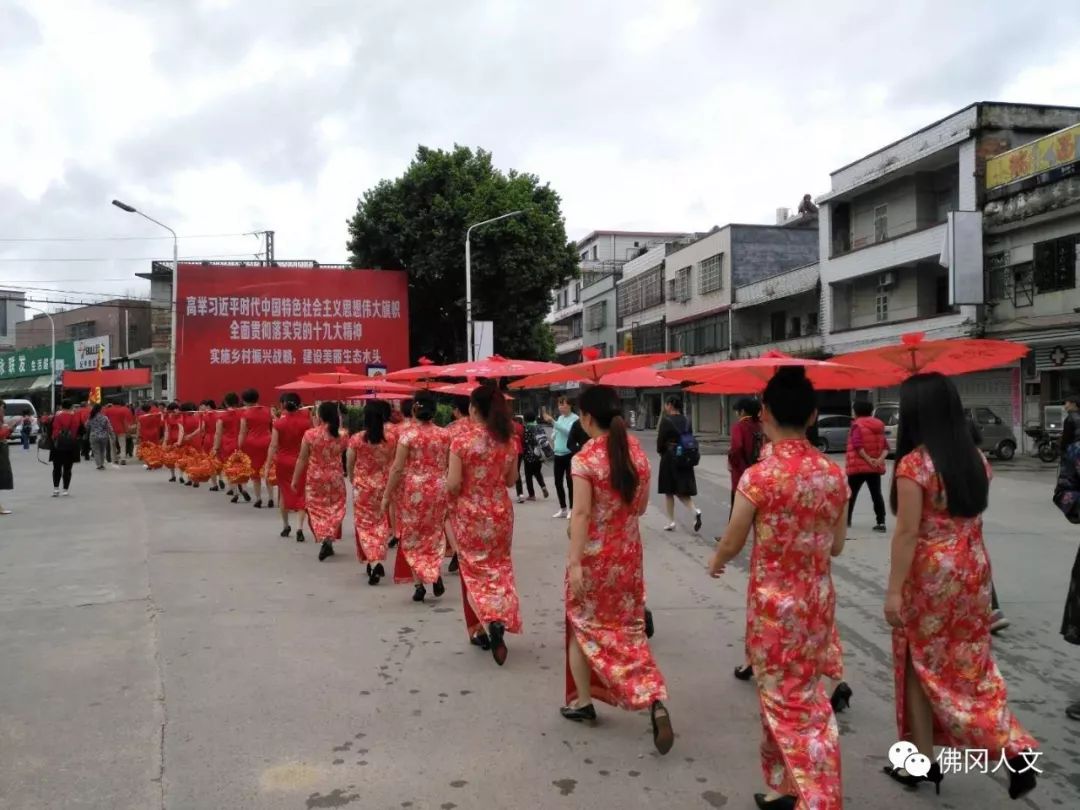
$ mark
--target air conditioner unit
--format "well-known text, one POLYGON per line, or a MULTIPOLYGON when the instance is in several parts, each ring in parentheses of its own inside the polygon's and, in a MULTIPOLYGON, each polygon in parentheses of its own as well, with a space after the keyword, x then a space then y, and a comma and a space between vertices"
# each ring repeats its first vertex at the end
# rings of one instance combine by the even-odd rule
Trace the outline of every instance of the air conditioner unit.
POLYGON ((882 288, 890 288, 896 286, 896 276, 895 271, 886 271, 879 274, 878 286, 882 288))

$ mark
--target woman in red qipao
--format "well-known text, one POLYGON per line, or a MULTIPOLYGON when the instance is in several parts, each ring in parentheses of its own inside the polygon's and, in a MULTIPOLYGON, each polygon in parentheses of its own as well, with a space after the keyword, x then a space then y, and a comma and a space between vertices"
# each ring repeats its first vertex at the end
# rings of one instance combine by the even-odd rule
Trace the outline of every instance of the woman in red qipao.
MULTIPOLYGON (((269 408, 258 404, 259 394, 256 389, 248 389, 242 392, 241 397, 245 406, 240 415, 239 449, 249 457, 253 472, 252 479, 255 497, 254 508, 261 509, 263 505, 262 497, 263 479, 270 444, 273 419, 269 408)), ((268 490, 269 508, 274 506, 272 490, 268 490)))
POLYGON ((296 393, 288 392, 280 397, 284 412, 273 424, 273 433, 264 476, 269 480, 269 469, 275 467, 283 526, 280 536, 287 539, 291 534, 290 513, 299 513, 296 542, 304 542, 305 504, 306 480, 301 480, 299 486, 294 488, 292 482, 305 434, 312 426, 310 410, 301 408, 301 399, 296 393))
MULTIPOLYGON (((891 504, 897 519, 892 545, 892 557, 884 613, 893 630, 896 713, 899 738, 913 743, 920 753, 934 761, 934 745, 988 752, 989 762, 1007 760, 1012 800, 1027 794, 1036 786, 1036 740, 1022 727, 1008 707, 1006 686, 990 650, 991 565, 983 541, 981 515, 988 505, 990 468, 971 437, 957 390, 949 379, 939 374, 920 374, 905 380, 900 391, 899 430, 891 504)), ((935 761, 926 777, 917 777, 902 768, 885 768, 887 775, 909 787, 931 780, 939 791, 943 774, 935 761)))
POLYGON ((299 490, 306 473, 305 504, 311 529, 317 542, 321 543, 319 561, 334 555, 332 542, 341 539, 342 524, 346 513, 346 490, 341 460, 345 439, 340 429, 340 415, 337 402, 323 402, 318 406, 316 426, 309 429, 304 435, 299 458, 296 464, 291 484, 294 490, 299 490))
POLYGON ((170 482, 177 482, 176 466, 180 448, 179 445, 181 430, 182 415, 178 403, 172 402, 167 406, 164 418, 165 437, 163 442, 164 454, 164 463, 170 472, 170 482))
POLYGON ((196 404, 188 401, 181 406, 181 419, 180 448, 181 458, 176 462, 181 471, 180 483, 189 486, 195 486, 195 482, 187 471, 189 465, 197 460, 197 456, 201 452, 202 432, 202 419, 196 404))
POLYGON ((648 506, 649 462, 636 438, 629 436, 615 389, 599 385, 590 387, 579 399, 581 424, 591 439, 571 462, 574 496, 569 530, 570 546, 565 589, 567 644, 567 705, 560 710, 564 718, 576 721, 597 719, 592 697, 627 710, 650 709, 654 746, 665 755, 673 746, 674 734, 668 710, 662 702, 668 697, 665 682, 649 648, 645 630, 643 555, 638 519, 648 506))
POLYGON ((383 563, 386 559, 391 532, 388 514, 380 506, 396 451, 396 439, 388 426, 389 406, 385 401, 370 401, 364 409, 364 429, 351 437, 347 455, 347 474, 354 487, 353 513, 357 554, 359 560, 366 563, 369 585, 377 585, 386 574, 383 563))
POLYGON ((470 426, 457 429, 451 443, 446 487, 450 496, 449 519, 456 539, 466 627, 470 642, 485 649, 491 649, 496 663, 502 667, 507 657, 504 633, 521 633, 522 623, 511 555, 514 514, 507 488, 516 482, 517 472, 511 416, 504 396, 494 384, 486 384, 473 390, 469 406, 470 426))
POLYGON ((226 495, 236 504, 241 497, 250 502, 251 498, 242 485, 251 477, 241 475, 242 481, 233 479, 230 474, 232 470, 245 466, 250 466, 250 460, 239 451, 239 434, 241 418, 240 399, 236 393, 230 392, 225 395, 223 402, 225 409, 217 422, 217 435, 215 441, 215 454, 223 469, 223 473, 228 485, 226 495))
POLYGON ((448 463, 449 439, 446 431, 432 422, 436 411, 435 398, 428 392, 422 392, 414 399, 413 410, 414 423, 399 431, 394 464, 380 506, 380 512, 385 514, 395 503, 397 526, 402 551, 413 574, 415 586, 413 601, 424 602, 427 584, 432 584, 434 596, 441 597, 446 590, 440 574, 445 548, 444 524, 446 516, 446 501, 445 476, 448 463))
MULTIPOLYGON (((475 424, 470 417, 470 398, 454 396, 452 404, 452 420, 446 427, 450 443, 462 432, 471 430, 475 424)), ((447 545, 446 554, 451 557, 447 571, 456 574, 459 570, 459 560, 454 528, 448 512, 445 530, 447 545)))
POLYGON ((841 652, 835 628, 835 594, 831 577, 831 558, 842 551, 846 534, 846 508, 849 492, 844 472, 806 441, 806 428, 816 417, 816 394, 802 367, 783 367, 770 380, 763 394, 763 427, 771 442, 770 452, 742 475, 729 525, 709 564, 710 575, 720 577, 729 561, 741 552, 752 526, 755 532, 747 599, 746 651, 757 682, 763 730, 761 757, 763 775, 771 793, 754 795, 758 807, 779 810, 839 810, 842 806, 841 760, 838 728, 822 676, 839 677, 841 652))
POLYGON ((163 422, 160 412, 155 412, 151 404, 142 404, 137 421, 138 425, 138 441, 137 456, 144 464, 146 470, 152 470, 159 469, 162 465, 162 449, 161 445, 163 430, 163 422))

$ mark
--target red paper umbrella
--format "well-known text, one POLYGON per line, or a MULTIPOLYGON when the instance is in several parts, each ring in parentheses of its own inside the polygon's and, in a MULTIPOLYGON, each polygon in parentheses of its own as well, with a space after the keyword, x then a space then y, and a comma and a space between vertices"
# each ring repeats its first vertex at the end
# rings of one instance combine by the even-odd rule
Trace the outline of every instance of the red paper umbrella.
MULTIPOLYGON (((476 381, 468 381, 468 382, 446 385, 437 386, 431 389, 435 393, 451 396, 470 396, 475 389, 482 384, 476 381)), ((504 391, 504 396, 510 400, 514 398, 507 396, 504 391)))
POLYGON ((662 376, 678 381, 699 383, 687 389, 691 393, 714 394, 748 394, 761 392, 778 368, 786 366, 803 366, 813 386, 820 390, 841 390, 878 387, 895 384, 898 378, 896 370, 886 373, 869 373, 864 369, 832 362, 798 358, 770 350, 758 358, 738 359, 694 367, 660 371, 662 376))
POLYGON ((350 401, 365 401, 376 400, 401 401, 410 397, 410 395, 406 394, 382 391, 367 391, 361 392, 346 393, 341 395, 342 399, 350 401))
POLYGON ((278 386, 275 390, 283 392, 292 392, 298 394, 303 398, 310 399, 330 400, 339 398, 340 394, 332 384, 310 382, 298 380, 278 386))
POLYGON ((678 382, 660 375, 653 367, 643 367, 624 371, 612 372, 601 377, 599 381, 600 384, 618 388, 663 388, 677 386, 678 382))
POLYGON ((595 359, 598 352, 586 349, 582 355, 589 359, 577 364, 562 366, 555 370, 530 376, 524 379, 511 383, 510 387, 516 389, 545 387, 555 383, 576 381, 590 383, 599 383, 605 375, 651 366, 678 358, 680 353, 665 353, 623 356, 595 359))
POLYGON ((358 395, 366 392, 394 394, 407 397, 417 391, 417 386, 405 383, 390 381, 384 376, 364 377, 358 380, 343 382, 332 387, 341 395, 358 395))
POLYGON ((334 372, 318 372, 301 375, 297 381, 332 385, 359 380, 364 380, 369 378, 366 374, 351 372, 346 367, 337 367, 334 372))
POLYGON ((1015 362, 1028 354, 1029 348, 1023 344, 1000 340, 982 339, 949 339, 926 341, 923 333, 910 333, 902 336, 901 343, 842 355, 834 358, 835 362, 857 367, 876 372, 899 372, 902 379, 919 373, 938 372, 947 375, 956 375, 991 369, 1015 362))
POLYGON ((472 362, 447 365, 440 368, 438 376, 447 377, 488 378, 521 377, 552 371, 565 368, 559 364, 551 362, 509 359, 494 355, 486 359, 472 362))
POLYGON ((421 357, 417 366, 389 373, 385 375, 385 379, 392 381, 412 381, 426 379, 441 376, 440 371, 440 367, 426 357, 421 357))

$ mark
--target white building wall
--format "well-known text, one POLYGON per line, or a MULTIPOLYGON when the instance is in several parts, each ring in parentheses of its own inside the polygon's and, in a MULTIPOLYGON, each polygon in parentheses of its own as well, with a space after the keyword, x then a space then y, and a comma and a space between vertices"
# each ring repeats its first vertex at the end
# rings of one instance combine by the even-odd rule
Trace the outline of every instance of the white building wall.
POLYGON ((0 337, 0 349, 14 349, 16 342, 16 324, 20 321, 25 320, 28 316, 25 311, 19 305, 25 302, 25 291, 20 291, 0 289, 0 337))
POLYGON ((667 300, 666 313, 669 322, 684 320, 731 304, 731 228, 725 227, 667 256, 665 264, 665 294, 667 294, 671 280, 678 278, 680 269, 691 267, 690 290, 690 300, 685 303, 667 300), (722 283, 721 289, 704 295, 698 293, 701 261, 717 254, 723 254, 722 283))

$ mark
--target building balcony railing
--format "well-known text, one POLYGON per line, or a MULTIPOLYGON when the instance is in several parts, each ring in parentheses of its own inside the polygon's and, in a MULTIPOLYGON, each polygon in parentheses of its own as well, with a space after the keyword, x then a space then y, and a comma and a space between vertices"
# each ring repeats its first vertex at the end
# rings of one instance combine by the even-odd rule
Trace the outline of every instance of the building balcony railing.
POLYGON ((732 354, 738 358, 754 358, 762 355, 767 351, 772 350, 795 356, 804 357, 821 353, 824 346, 824 338, 819 330, 812 333, 780 340, 772 340, 761 337, 757 338, 752 337, 736 342, 736 347, 732 354))
POLYGON ((839 255, 835 255, 823 263, 823 281, 833 283, 902 265, 938 258, 941 254, 948 225, 944 223, 916 231, 839 255))

